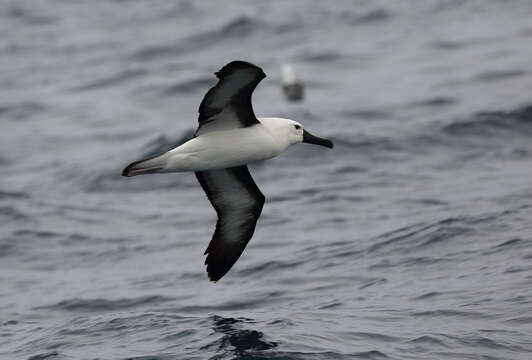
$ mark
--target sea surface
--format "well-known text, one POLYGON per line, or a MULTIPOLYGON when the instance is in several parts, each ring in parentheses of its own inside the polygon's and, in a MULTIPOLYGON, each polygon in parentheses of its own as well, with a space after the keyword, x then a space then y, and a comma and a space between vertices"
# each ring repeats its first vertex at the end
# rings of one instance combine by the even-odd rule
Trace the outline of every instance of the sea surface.
POLYGON ((0 360, 113 360, 272 359, 276 360, 413 359, 532 359, 532 0, 265 1, 39 0, 2 0, 0 4, 0 360), (313 133, 334 140, 334 150, 297 144, 276 159, 251 166, 251 171, 267 200, 252 241, 231 271, 215 285, 206 278, 203 253, 214 229, 215 213, 192 174, 164 174, 126 178, 119 176, 126 164, 185 142, 197 124, 197 108, 204 94, 215 82, 213 72, 235 58, 259 64, 268 75, 253 94, 256 115, 289 117, 304 124, 313 133), (290 62, 307 88, 304 102, 291 103, 282 97, 280 66, 290 62))

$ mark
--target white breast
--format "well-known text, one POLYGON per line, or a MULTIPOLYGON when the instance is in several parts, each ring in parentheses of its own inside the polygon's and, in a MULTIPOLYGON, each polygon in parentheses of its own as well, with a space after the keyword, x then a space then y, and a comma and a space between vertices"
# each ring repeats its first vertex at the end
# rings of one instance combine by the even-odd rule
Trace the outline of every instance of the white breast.
POLYGON ((260 124, 244 128, 239 128, 231 130, 215 131, 203 134, 170 151, 164 172, 187 171, 199 171, 208 170, 238 166, 261 160, 265 160, 279 155, 283 149, 280 145, 274 138, 269 131, 260 124))

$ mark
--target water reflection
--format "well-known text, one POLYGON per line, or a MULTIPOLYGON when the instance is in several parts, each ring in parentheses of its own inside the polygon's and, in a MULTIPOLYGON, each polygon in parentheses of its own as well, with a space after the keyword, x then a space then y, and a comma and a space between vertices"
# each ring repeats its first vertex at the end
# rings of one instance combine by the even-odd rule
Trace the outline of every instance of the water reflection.
POLYGON ((226 318, 219 316, 213 316, 213 330, 224 335, 218 342, 218 347, 219 353, 210 359, 217 360, 230 358, 236 360, 263 360, 272 358, 266 354, 261 354, 261 351, 269 350, 277 347, 277 343, 272 341, 266 341, 262 332, 250 329, 243 329, 241 325, 253 323, 251 319, 239 318, 226 318))

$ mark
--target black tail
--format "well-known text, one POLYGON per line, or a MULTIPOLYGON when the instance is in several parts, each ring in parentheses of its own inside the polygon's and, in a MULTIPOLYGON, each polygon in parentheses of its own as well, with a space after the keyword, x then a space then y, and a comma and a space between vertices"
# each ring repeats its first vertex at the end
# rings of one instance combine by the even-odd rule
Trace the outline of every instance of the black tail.
POLYGON ((132 176, 139 175, 143 174, 156 173, 163 169, 165 163, 164 154, 159 155, 134 162, 128 165, 122 172, 122 176, 130 177, 132 176))

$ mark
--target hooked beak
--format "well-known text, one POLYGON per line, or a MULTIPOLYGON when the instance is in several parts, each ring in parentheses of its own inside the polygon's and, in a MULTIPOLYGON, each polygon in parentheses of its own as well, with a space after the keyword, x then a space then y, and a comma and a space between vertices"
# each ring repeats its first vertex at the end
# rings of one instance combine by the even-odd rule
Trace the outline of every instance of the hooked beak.
POLYGON ((333 142, 327 139, 320 138, 311 134, 307 131, 303 129, 303 138, 302 142, 305 143, 314 144, 324 146, 328 148, 333 148, 333 142))

